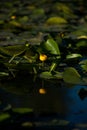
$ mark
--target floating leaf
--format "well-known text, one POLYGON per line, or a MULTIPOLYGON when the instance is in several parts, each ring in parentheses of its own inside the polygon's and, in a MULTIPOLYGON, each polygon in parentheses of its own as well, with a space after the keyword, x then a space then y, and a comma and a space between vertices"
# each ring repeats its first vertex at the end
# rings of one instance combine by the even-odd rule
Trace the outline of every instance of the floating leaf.
POLYGON ((44 71, 46 72, 42 72, 40 75, 41 78, 48 79, 62 79, 62 74, 64 73, 61 72, 56 72, 58 71, 53 72, 56 74, 52 75, 51 70, 50 72, 48 71, 44 71))
POLYGON ((77 48, 82 47, 87 47, 87 40, 81 40, 76 43, 76 47, 79 47, 77 48))
POLYGON ((52 76, 51 72, 45 71, 46 72, 42 72, 40 75, 40 77, 46 79, 50 79, 54 77, 52 76))
POLYGON ((72 53, 74 54, 70 54, 66 56, 66 59, 74 59, 82 57, 82 55, 80 54, 72 53))
POLYGON ((12 57, 9 61, 9 63, 17 56, 23 53, 29 45, 30 44, 26 44, 24 45, 16 45, 12 46, 0 47, 0 49, 1 53, 7 55, 12 56, 12 57))
POLYGON ((67 22, 64 18, 60 17, 52 17, 48 19, 47 18, 46 24, 49 25, 55 25, 62 24, 66 24, 67 22))
POLYGON ((31 122, 25 122, 21 124, 23 125, 21 126, 26 127, 33 127, 33 123, 31 122))
POLYGON ((9 24, 16 27, 21 27, 21 24, 19 22, 12 20, 14 21, 10 21, 9 24))
POLYGON ((80 75, 76 69, 72 67, 69 67, 65 68, 65 69, 63 73, 63 80, 68 83, 75 84, 83 84, 83 82, 80 75))
POLYGON ((13 112, 14 112, 22 114, 27 113, 33 112, 33 109, 29 108, 15 108, 11 110, 13 110, 13 112))
POLYGON ((87 59, 83 60, 78 63, 81 65, 87 65, 87 59))
POLYGON ((82 36, 78 36, 77 39, 87 39, 87 35, 80 35, 82 36))
POLYGON ((81 65, 82 69, 86 71, 87 73, 87 59, 84 59, 86 60, 82 60, 82 61, 78 63, 81 65))
POLYGON ((5 113, 1 114, 0 115, 0 122, 9 118, 11 116, 9 114, 5 113))
POLYGON ((64 126, 68 125, 70 122, 66 120, 61 120, 53 119, 51 123, 55 125, 59 125, 64 126))
POLYGON ((83 65, 81 65, 82 69, 86 71, 87 73, 87 64, 83 65))
POLYGON ((0 77, 9 76, 9 73, 5 72, 0 72, 0 77))
POLYGON ((55 72, 55 75, 54 75, 56 79, 63 79, 63 75, 62 77, 63 73, 64 72, 55 72))

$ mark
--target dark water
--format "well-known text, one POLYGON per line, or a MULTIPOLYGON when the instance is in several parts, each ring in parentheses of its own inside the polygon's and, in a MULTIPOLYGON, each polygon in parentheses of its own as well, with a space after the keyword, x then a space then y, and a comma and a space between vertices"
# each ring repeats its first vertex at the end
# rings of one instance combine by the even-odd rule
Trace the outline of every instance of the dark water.
MULTIPOLYGON (((76 85, 71 88, 69 85, 64 86, 59 83, 50 82, 48 81, 44 81, 39 79, 38 81, 34 82, 32 79, 31 85, 29 79, 25 84, 25 80, 23 85, 22 79, 19 83, 19 80, 15 81, 11 83, 6 84, 4 83, 0 85, 1 86, 0 91, 0 100, 2 101, 2 105, 9 104, 14 108, 17 107, 26 107, 34 109, 35 113, 38 114, 48 113, 53 114, 57 114, 58 118, 65 120, 67 120, 73 123, 87 123, 87 98, 83 98, 85 99, 83 100, 82 101, 78 94, 79 90, 82 88, 86 88, 87 86, 82 86, 76 85), (39 89, 43 87, 44 88, 46 92, 45 94, 41 94, 39 93, 39 89), (18 85, 20 85, 19 88, 20 88, 18 91, 18 85), (19 91, 21 93, 16 93, 19 91), (33 86, 32 84, 33 82, 33 86), (24 90, 23 88, 24 86, 24 90), (38 82, 39 81, 39 84, 38 82)), ((3 108, 1 107, 0 107, 1 110, 3 108)))

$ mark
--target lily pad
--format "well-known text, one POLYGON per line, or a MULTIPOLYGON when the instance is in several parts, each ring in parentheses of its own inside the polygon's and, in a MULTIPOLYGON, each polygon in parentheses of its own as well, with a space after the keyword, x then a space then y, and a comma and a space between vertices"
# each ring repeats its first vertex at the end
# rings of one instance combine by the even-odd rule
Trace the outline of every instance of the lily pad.
POLYGON ((9 118, 10 118, 10 115, 7 113, 3 113, 1 114, 0 115, 0 122, 9 118))
POLYGON ((65 69, 63 73, 63 80, 68 83, 75 84, 83 84, 84 82, 82 80, 80 75, 76 69, 72 67, 69 67, 65 68, 65 69))
POLYGON ((72 59, 81 58, 83 56, 80 54, 72 53, 74 54, 70 54, 66 56, 66 59, 72 59))
POLYGON ((46 24, 49 25, 54 25, 63 24, 67 24, 67 20, 63 19, 65 18, 59 17, 49 17, 51 18, 47 19, 46 24))
POLYGON ((53 74, 52 76, 51 72, 47 71, 43 72, 40 74, 40 77, 45 79, 49 79, 53 78, 53 74))
POLYGON ((87 72, 87 59, 83 60, 78 63, 80 64, 82 69, 87 72))
POLYGON ((18 113, 22 114, 27 113, 33 112, 33 109, 29 108, 13 108, 12 111, 18 113))

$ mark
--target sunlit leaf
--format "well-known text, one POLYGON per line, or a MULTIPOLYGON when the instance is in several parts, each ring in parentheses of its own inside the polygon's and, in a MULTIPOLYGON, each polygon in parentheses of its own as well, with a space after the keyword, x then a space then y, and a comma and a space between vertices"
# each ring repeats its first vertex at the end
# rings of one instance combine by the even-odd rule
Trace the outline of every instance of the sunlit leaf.
POLYGON ((21 24, 18 22, 13 20, 13 21, 8 22, 13 26, 17 27, 21 27, 21 24))
POLYGON ((56 55, 60 55, 60 52, 57 42, 54 42, 56 41, 52 38, 48 38, 46 42, 42 43, 41 47, 42 45, 42 48, 45 48, 43 49, 48 51, 48 53, 56 55))
POLYGON ((81 65, 82 69, 86 71, 87 73, 87 64, 83 65, 81 65))
POLYGON ((82 36, 78 36, 77 39, 87 39, 87 35, 80 35, 82 36))
POLYGON ((87 59, 83 60, 78 63, 81 65, 87 65, 87 59))
POLYGON ((66 56, 66 59, 74 59, 82 57, 82 55, 80 54, 72 53, 74 54, 70 54, 66 56))
POLYGON ((5 72, 0 72, 0 76, 9 76, 9 73, 5 72))
POLYGON ((66 24, 67 22, 64 18, 60 17, 49 17, 51 18, 47 19, 46 24, 51 25, 66 24))

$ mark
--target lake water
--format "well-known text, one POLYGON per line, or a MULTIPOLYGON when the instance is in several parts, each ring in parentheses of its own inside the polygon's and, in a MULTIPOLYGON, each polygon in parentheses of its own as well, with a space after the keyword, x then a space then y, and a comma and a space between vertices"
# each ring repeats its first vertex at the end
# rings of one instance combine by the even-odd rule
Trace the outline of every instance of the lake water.
POLYGON ((86 88, 87 86, 85 86, 73 85, 71 88, 69 84, 64 86, 64 84, 60 85, 62 84, 58 82, 46 81, 40 79, 36 79, 36 81, 33 80, 33 79, 29 81, 30 80, 26 80, 20 79, 22 80, 16 79, 18 80, 14 80, 11 82, 5 83, 1 83, 0 88, 0 99, 2 103, 2 105, 0 108, 0 109, 4 108, 2 106, 9 104, 13 107, 11 108, 19 107, 23 107, 32 108, 36 114, 36 115, 41 114, 46 114, 55 116, 61 119, 69 121, 73 123, 87 123, 87 99, 86 97, 82 100, 78 94, 81 88, 86 88), (39 93, 40 88, 44 88, 45 90, 45 94, 43 94, 39 93))

